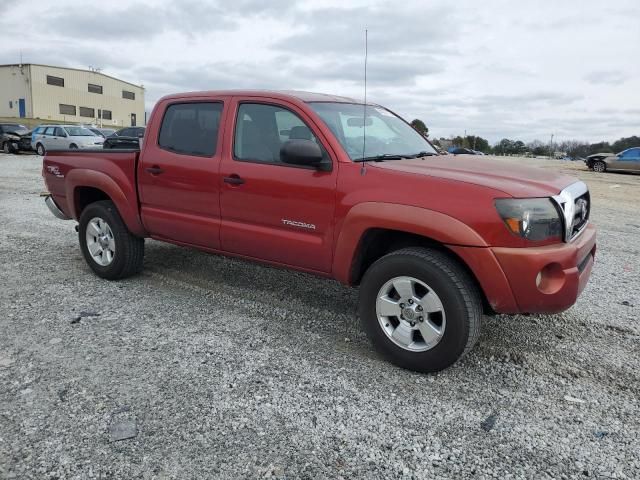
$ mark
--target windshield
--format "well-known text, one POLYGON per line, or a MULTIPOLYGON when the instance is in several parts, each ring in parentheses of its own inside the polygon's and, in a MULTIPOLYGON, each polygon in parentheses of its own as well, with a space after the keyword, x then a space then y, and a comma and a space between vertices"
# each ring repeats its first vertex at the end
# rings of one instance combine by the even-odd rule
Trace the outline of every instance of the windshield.
POLYGON ((65 127, 65 129, 71 137, 72 136, 97 136, 92 131, 86 128, 82 127, 65 127))
POLYGON ((356 161, 369 158, 399 157, 435 154, 437 153, 427 140, 418 133, 408 124, 391 112, 381 107, 370 105, 366 106, 366 117, 364 117, 364 104, 357 104, 326 102, 309 102, 311 107, 322 119, 327 126, 334 134, 351 159, 356 161), (366 131, 366 141, 363 148, 363 140, 366 131))
POLYGON ((4 124, 2 127, 4 131, 10 132, 8 131, 19 133, 26 132, 29 130, 26 126, 18 124, 4 124))

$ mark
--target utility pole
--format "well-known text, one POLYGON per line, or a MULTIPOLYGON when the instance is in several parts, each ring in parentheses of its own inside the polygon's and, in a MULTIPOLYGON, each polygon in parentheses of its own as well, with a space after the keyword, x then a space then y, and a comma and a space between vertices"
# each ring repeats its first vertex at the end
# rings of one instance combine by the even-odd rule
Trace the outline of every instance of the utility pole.
POLYGON ((549 149, 550 153, 550 158, 553 158, 554 154, 553 143, 553 139, 554 135, 552 132, 550 140, 550 145, 549 149))
MULTIPOLYGON (((98 109, 97 107, 98 112, 95 113, 99 114, 97 116, 99 121, 99 125, 101 129, 103 126, 103 112, 101 106, 101 102, 98 102, 98 109)), ((101 69, 101 68, 96 67, 89 65, 89 68, 92 73, 96 74, 100 73, 101 69)))

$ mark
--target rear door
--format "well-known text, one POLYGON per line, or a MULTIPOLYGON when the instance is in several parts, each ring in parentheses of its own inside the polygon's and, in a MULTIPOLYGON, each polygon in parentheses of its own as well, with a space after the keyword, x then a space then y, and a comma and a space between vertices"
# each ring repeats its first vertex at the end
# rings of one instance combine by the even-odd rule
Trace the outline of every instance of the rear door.
POLYGON ((69 148, 70 142, 67 132, 61 127, 55 127, 54 135, 50 142, 55 146, 51 148, 58 149, 65 149, 69 148))
POLYGON ((320 272, 331 272, 332 246, 337 170, 337 160, 331 157, 326 139, 322 139, 311 119, 296 105, 276 99, 234 97, 226 126, 226 137, 234 140, 225 145, 221 167, 221 210, 222 218, 221 245, 223 250, 241 255, 320 272), (316 169, 285 164, 280 159, 280 147, 289 139, 305 139, 317 142, 333 165, 332 171, 320 171, 316 169))
POLYGON ((46 127, 39 139, 42 144, 44 145, 45 149, 55 148, 54 146, 55 144, 53 139, 56 127, 46 127))
POLYGON ((221 122, 225 106, 223 98, 198 97, 181 100, 174 99, 166 100, 157 107, 162 114, 155 115, 150 126, 138 167, 138 179, 142 221, 151 236, 180 243, 218 249, 220 244, 219 170, 222 145, 221 122))

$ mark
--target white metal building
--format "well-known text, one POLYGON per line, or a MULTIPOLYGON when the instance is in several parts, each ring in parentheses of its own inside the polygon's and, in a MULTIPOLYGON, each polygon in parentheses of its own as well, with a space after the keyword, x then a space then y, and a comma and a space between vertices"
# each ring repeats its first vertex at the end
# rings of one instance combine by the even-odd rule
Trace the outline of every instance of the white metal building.
POLYGON ((104 74, 88 70, 33 64, 15 64, 13 65, 0 65, 0 117, 35 118, 50 121, 85 123, 108 126, 141 126, 145 125, 144 90, 142 86, 123 81, 104 74))

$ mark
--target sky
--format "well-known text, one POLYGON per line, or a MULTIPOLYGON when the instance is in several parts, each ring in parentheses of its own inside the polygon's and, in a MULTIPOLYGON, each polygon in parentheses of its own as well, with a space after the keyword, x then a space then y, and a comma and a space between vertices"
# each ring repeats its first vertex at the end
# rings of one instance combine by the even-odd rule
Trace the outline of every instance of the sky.
POLYGON ((85 68, 98 66, 102 72, 144 86, 147 111, 165 94, 187 91, 244 88, 317 91, 363 99, 365 28, 368 32, 367 99, 383 105, 409 120, 420 118, 429 126, 431 138, 468 134, 483 136, 493 143, 505 138, 548 141, 553 133, 554 140, 611 141, 624 136, 640 135, 640 0, 482 0, 377 1, 333 0, 294 2, 282 0, 174 1, 114 0, 107 2, 0 0, 0 64, 24 62, 85 68))

